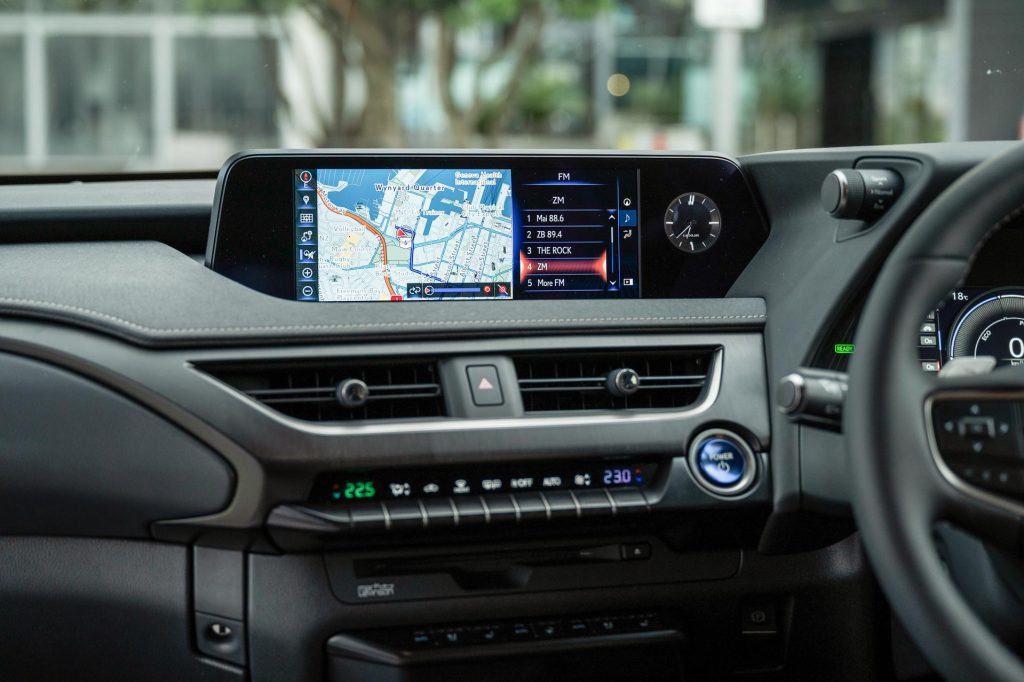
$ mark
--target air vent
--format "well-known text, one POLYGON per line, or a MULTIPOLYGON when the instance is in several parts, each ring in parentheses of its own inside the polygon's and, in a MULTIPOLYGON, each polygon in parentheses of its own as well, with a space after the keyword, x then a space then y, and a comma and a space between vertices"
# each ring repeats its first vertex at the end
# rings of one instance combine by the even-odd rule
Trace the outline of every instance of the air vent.
POLYGON ((438 417, 444 415, 444 401, 434 361, 372 360, 356 360, 334 361, 320 361, 276 363, 270 362, 200 366, 202 370, 269 407, 288 416, 309 421, 349 421, 438 417))
POLYGON ((713 356, 713 349, 657 350, 632 350, 625 352, 545 354, 516 356, 515 361, 524 408, 528 412, 578 411, 585 410, 661 409, 681 408, 694 404, 699 398, 706 383, 713 356), (614 378, 622 376, 621 370, 633 370, 638 381, 631 392, 616 390, 614 378))

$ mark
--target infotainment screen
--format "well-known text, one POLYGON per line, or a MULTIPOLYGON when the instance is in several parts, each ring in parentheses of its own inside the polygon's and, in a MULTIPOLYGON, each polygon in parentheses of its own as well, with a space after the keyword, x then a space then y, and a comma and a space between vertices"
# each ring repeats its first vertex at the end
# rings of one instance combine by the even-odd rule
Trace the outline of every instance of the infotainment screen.
POLYGON ((294 171, 294 208, 296 299, 312 301, 423 301, 453 299, 505 300, 576 295, 636 299, 640 292, 638 211, 636 205, 637 170, 561 170, 493 168, 299 168, 294 171))
POLYGON ((205 264, 220 274, 264 294, 294 301, 351 303, 354 313, 359 303, 447 301, 466 306, 527 305, 532 301, 724 297, 767 237, 767 229, 739 164, 715 155, 650 153, 328 150, 243 152, 225 163, 218 180, 205 264))

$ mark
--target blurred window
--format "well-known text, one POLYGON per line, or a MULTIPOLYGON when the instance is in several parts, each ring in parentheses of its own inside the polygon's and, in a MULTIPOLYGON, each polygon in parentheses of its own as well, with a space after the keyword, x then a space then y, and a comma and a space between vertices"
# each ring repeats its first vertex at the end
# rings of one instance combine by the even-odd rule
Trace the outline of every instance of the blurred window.
POLYGON ((26 94, 23 53, 23 38, 11 36, 0 36, 0 91, 0 155, 9 155, 22 154, 26 152, 24 118, 26 94))
POLYGON ((175 120, 177 132, 213 132, 227 134, 238 147, 277 145, 276 92, 272 86, 277 80, 276 42, 253 38, 180 37, 175 44, 176 105, 175 120))
POLYGON ((47 40, 47 68, 49 135, 48 152, 53 155, 129 157, 147 155, 152 149, 152 84, 150 40, 141 37, 103 36, 73 36, 50 36, 47 40))
POLYGON ((715 0, 135 0, 0 0, 0 174, 26 171, 214 169, 235 151, 248 147, 413 147, 580 148, 711 150, 733 155, 804 147, 1019 138, 1024 134, 1024 0, 744 0, 728 6, 750 8, 742 25, 731 25, 715 0))

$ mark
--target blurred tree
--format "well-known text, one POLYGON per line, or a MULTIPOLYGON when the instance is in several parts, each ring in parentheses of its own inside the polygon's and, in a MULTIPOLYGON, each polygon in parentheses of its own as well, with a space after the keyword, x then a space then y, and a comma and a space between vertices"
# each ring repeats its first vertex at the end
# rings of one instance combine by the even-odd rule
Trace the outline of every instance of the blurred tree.
POLYGON ((575 133, 583 126, 588 114, 589 103, 588 92, 575 74, 567 73, 568 69, 549 64, 541 63, 532 68, 523 78, 516 99, 506 109, 508 119, 504 132, 510 131, 538 135, 561 135, 575 133))
POLYGON ((538 59, 545 23, 553 16, 584 20, 613 7, 613 0, 439 0, 433 3, 440 20, 439 76, 440 100, 446 114, 453 144, 464 146, 472 133, 479 133, 493 139, 504 127, 513 104, 517 99, 527 75, 538 59), (458 38, 459 31, 482 24, 491 26, 494 39, 491 50, 474 65, 470 89, 459 97, 454 90, 456 70, 459 63, 458 38))
POLYGON ((430 8, 431 0, 188 0, 195 11, 206 13, 242 12, 257 14, 274 23, 277 29, 273 34, 264 36, 267 50, 275 49, 274 38, 280 39, 292 58, 301 65, 292 76, 303 80, 303 90, 311 92, 318 65, 331 64, 327 102, 306 96, 299 102, 292 101, 279 82, 274 83, 279 101, 296 128, 300 119, 311 118, 314 129, 305 131, 317 146, 401 146, 401 131, 398 123, 396 101, 398 57, 409 52, 402 39, 409 34, 401 29, 418 23, 430 8), (330 54, 317 56, 317 65, 304 63, 311 58, 301 47, 308 26, 286 20, 292 10, 304 11, 321 29, 330 46, 330 54), (365 80, 365 96, 361 112, 353 121, 347 117, 349 86, 347 75, 351 57, 360 52, 359 64, 365 80))
POLYGON ((747 102, 747 146, 755 151, 808 146, 814 144, 820 134, 818 129, 820 90, 816 69, 817 65, 815 35, 810 25, 799 20, 767 28, 751 38, 748 46, 747 59, 755 78, 753 98, 747 102))
MULTIPOLYGON (((545 22, 553 15, 585 19, 611 6, 613 0, 188 0, 200 12, 242 11, 259 14, 278 23, 280 37, 293 58, 301 62, 304 58, 298 46, 304 36, 295 35, 294 23, 280 20, 292 9, 305 12, 321 27, 330 44, 333 79, 329 101, 323 103, 307 97, 300 103, 292 102, 277 83, 279 99, 292 120, 298 119, 296 107, 314 121, 315 129, 308 134, 319 146, 400 146, 403 138, 397 112, 398 68, 403 59, 414 64, 419 59, 417 41, 423 20, 433 16, 439 23, 438 85, 439 99, 446 116, 452 145, 464 145, 474 131, 493 136, 503 127, 509 105, 516 99, 523 77, 535 63, 545 22), (475 65, 468 92, 456 92, 455 79, 459 62, 458 33, 483 25, 489 26, 494 39, 492 50, 475 65), (346 73, 356 55, 366 86, 361 113, 353 120, 346 115, 350 101, 346 73)), ((272 36, 268 36, 268 47, 272 47, 272 36)))

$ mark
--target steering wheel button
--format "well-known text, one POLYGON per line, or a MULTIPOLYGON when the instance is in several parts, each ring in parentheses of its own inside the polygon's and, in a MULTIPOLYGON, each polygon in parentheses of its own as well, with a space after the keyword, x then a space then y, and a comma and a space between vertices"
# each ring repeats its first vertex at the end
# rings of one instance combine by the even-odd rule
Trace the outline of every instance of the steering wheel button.
POLYGON ((990 439, 995 438, 995 420, 991 417, 964 417, 959 422, 959 431, 960 435, 971 438, 990 439))
POLYGON ((936 402, 933 407, 934 433, 939 452, 945 455, 965 454, 974 456, 1017 457, 1021 455, 1017 444, 1016 409, 1012 402, 995 400, 979 401, 948 400, 936 402))

